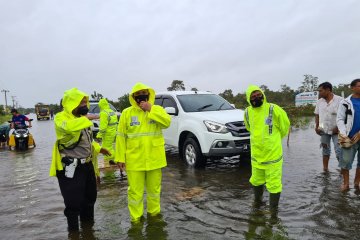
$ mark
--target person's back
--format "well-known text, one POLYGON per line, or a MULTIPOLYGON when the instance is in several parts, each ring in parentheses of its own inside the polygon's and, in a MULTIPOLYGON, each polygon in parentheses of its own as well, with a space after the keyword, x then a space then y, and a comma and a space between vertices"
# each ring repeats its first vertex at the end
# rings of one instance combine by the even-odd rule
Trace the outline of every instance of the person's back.
POLYGON ((104 160, 110 161, 110 163, 115 163, 113 162, 114 156, 114 149, 113 144, 115 141, 116 133, 118 122, 117 116, 115 112, 111 109, 109 104, 107 100, 105 98, 101 99, 100 99, 99 103, 100 113, 100 119, 99 132, 96 137, 102 139, 102 146, 107 149, 111 152, 111 156, 105 156, 104 160))

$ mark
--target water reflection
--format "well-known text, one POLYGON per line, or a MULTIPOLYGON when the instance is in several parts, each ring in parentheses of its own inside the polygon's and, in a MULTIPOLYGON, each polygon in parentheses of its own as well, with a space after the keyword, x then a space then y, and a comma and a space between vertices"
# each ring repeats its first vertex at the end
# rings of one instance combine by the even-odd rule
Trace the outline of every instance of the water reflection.
POLYGON ((2 194, 0 204, 0 233, 2 239, 148 239, 360 239, 358 227, 360 223, 360 192, 354 189, 344 194, 339 191, 341 180, 335 157, 330 158, 329 174, 322 174, 322 162, 318 139, 313 129, 299 129, 292 132, 289 147, 284 143, 283 191, 280 200, 278 218, 271 218, 268 203, 268 195, 264 194, 265 204, 257 209, 253 209, 253 193, 249 180, 251 173, 250 165, 235 158, 223 159, 208 163, 206 168, 197 170, 189 168, 179 159, 176 151, 167 151, 168 167, 163 170, 163 189, 161 198, 162 216, 159 222, 153 222, 146 216, 140 226, 131 226, 127 205, 127 179, 121 177, 118 170, 102 172, 102 181, 98 191, 98 197, 95 207, 95 224, 91 226, 81 226, 80 233, 67 235, 66 220, 63 214, 64 207, 57 180, 48 176, 52 145, 55 140, 52 121, 34 121, 32 131, 37 142, 37 148, 21 153, 0 149, 0 160, 2 164, 0 171, 0 190, 2 194))
POLYGON ((257 208, 253 208, 249 215, 248 224, 248 229, 244 235, 246 240, 255 239, 290 239, 288 235, 286 227, 282 223, 281 219, 276 216, 272 216, 269 212, 262 209, 257 208))

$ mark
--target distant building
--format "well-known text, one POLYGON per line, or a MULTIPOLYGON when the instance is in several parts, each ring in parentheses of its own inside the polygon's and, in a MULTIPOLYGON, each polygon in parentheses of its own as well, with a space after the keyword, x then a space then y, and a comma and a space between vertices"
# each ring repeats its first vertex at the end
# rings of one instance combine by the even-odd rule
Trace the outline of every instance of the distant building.
POLYGON ((313 91, 311 92, 303 92, 296 95, 295 100, 295 106, 301 106, 305 105, 310 104, 314 106, 315 106, 317 101, 319 97, 318 91, 313 91))

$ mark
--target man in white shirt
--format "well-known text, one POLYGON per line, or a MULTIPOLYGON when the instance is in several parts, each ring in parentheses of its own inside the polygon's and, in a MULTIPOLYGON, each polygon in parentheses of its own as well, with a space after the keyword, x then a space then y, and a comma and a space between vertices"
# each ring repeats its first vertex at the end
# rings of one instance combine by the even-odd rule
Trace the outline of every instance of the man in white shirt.
POLYGON ((317 102, 315 110, 315 121, 316 125, 315 130, 317 134, 321 136, 321 144, 323 159, 323 168, 324 172, 328 172, 328 165, 330 157, 331 149, 330 141, 333 141, 336 157, 338 161, 341 157, 341 149, 338 143, 338 130, 336 122, 337 112, 340 103, 343 98, 334 94, 332 91, 332 84, 328 82, 324 82, 319 85, 318 89, 320 98, 317 102))

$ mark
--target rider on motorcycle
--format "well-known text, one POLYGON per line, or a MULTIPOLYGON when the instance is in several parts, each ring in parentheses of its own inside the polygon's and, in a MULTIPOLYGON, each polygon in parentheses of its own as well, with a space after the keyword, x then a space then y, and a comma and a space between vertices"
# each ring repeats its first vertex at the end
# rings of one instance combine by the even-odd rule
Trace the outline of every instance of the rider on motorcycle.
MULTIPOLYGON (((15 132, 17 131, 16 129, 20 129, 24 129, 32 127, 31 123, 32 119, 30 119, 24 115, 17 113, 19 112, 15 109, 11 109, 12 116, 11 127, 13 129, 15 129, 12 133, 9 137, 9 147, 12 151, 18 148, 17 146, 17 142, 15 138, 15 132), (28 122, 28 126, 26 125, 26 121, 28 122)), ((28 132, 27 141, 26 149, 35 147, 35 143, 32 134, 28 132)))
POLYGON ((12 119, 11 128, 24 127, 26 126, 25 120, 26 121, 28 122, 28 127, 31 128, 31 123, 30 119, 25 116, 26 115, 19 114, 17 110, 15 109, 11 109, 11 114, 13 115, 12 119))

